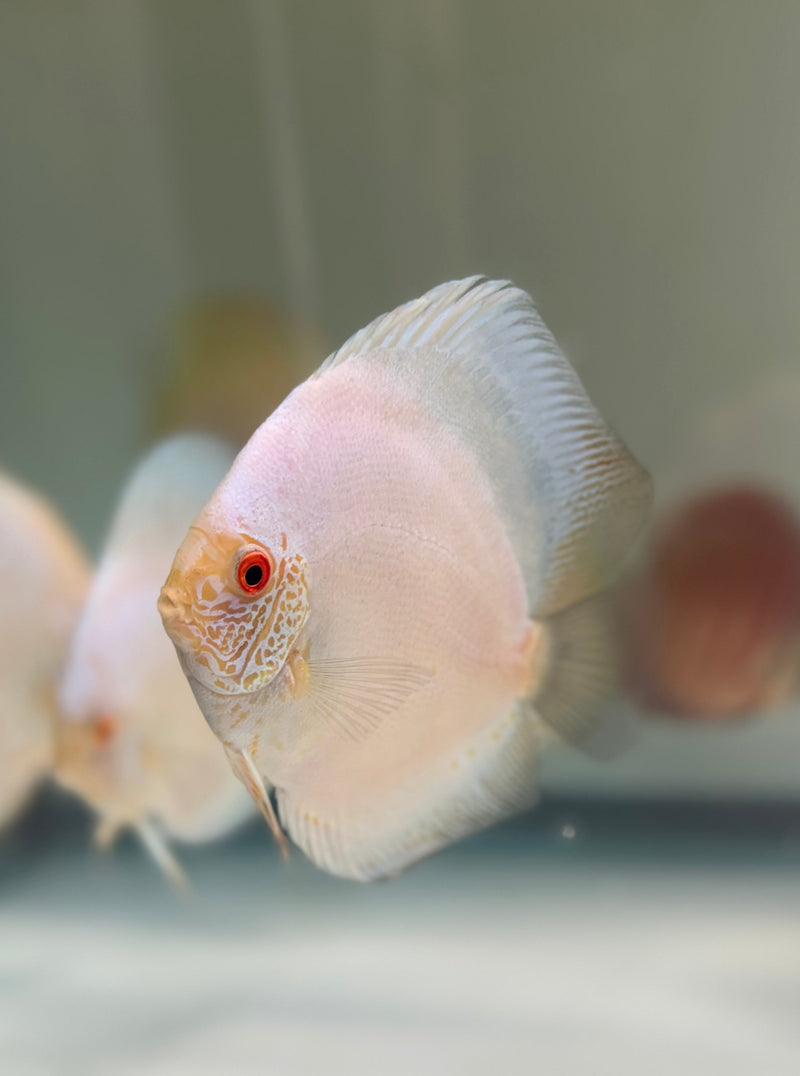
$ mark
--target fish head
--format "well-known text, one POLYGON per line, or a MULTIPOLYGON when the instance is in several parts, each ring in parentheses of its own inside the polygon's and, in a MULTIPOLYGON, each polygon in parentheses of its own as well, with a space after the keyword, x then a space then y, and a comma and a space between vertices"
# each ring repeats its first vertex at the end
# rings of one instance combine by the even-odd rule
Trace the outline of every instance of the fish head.
POLYGON ((207 720, 219 737, 225 740, 226 728, 247 701, 276 684, 306 625, 309 607, 305 559, 291 547, 283 532, 273 538, 211 527, 200 516, 181 545, 157 603, 166 632, 174 644, 183 667, 207 720))

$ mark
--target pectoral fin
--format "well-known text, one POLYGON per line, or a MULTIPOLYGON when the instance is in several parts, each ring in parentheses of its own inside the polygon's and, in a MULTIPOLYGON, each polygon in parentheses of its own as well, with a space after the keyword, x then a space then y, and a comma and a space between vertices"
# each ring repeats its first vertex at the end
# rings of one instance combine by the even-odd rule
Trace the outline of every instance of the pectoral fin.
POLYGON ((401 707, 410 696, 423 689, 434 678, 435 670, 382 658, 366 658, 349 661, 324 660, 308 662, 309 687, 307 697, 308 703, 324 722, 343 736, 357 742, 362 740, 378 727, 383 720, 401 707))

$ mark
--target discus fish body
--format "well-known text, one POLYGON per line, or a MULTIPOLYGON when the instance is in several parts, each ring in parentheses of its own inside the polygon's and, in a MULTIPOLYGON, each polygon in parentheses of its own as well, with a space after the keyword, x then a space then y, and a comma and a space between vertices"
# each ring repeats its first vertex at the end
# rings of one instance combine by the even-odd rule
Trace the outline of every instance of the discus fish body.
POLYGON ((99 841, 107 844, 121 827, 136 829, 169 875, 179 878, 179 871, 159 833, 185 840, 206 840, 228 830, 247 813, 248 803, 204 722, 159 622, 155 601, 177 539, 231 462, 232 453, 218 441, 198 436, 180 436, 159 445, 139 464, 124 491, 73 639, 58 695, 63 718, 58 725, 56 771, 58 780, 84 798, 100 815, 99 841))
POLYGON ((340 349, 258 429, 182 544, 160 599, 161 613, 201 707, 239 773, 277 831, 265 785, 275 788, 280 820, 312 860, 334 873, 363 880, 393 874, 445 844, 533 804, 537 795, 536 766, 552 729, 571 741, 589 736, 592 705, 610 689, 613 667, 598 603, 584 601, 610 583, 646 515, 650 486, 645 474, 598 416, 527 296, 509 285, 474 278, 441 287, 375 322, 340 349))
POLYGON ((0 826, 17 811, 39 778, 45 777, 52 767, 56 685, 89 581, 90 566, 76 538, 51 507, 35 493, 0 473, 0 584, 3 590, 0 605, 0 826))

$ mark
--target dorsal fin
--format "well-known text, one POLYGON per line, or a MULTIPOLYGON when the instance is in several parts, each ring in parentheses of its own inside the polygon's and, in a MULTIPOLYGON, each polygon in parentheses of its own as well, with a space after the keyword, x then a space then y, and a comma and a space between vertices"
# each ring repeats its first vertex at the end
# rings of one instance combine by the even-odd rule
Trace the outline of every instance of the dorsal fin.
POLYGON ((651 497, 650 478, 594 408, 576 374, 542 320, 529 296, 508 282, 474 277, 440 286, 370 323, 327 359, 319 371, 321 375, 347 361, 378 363, 411 387, 432 415, 462 438, 489 481, 525 576, 532 615, 542 617, 558 611, 610 584, 646 518, 651 497))

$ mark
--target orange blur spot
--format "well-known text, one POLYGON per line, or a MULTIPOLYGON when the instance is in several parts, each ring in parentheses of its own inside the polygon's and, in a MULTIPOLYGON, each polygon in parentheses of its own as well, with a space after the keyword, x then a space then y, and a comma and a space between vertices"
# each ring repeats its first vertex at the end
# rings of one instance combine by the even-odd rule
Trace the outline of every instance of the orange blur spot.
POLYGON ((93 730, 96 741, 98 745, 104 746, 112 739, 116 732, 118 727, 117 719, 110 715, 106 714, 102 714, 97 717, 93 723, 93 730))

